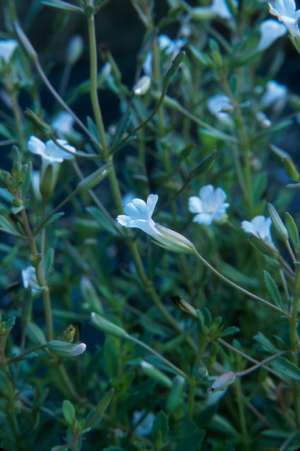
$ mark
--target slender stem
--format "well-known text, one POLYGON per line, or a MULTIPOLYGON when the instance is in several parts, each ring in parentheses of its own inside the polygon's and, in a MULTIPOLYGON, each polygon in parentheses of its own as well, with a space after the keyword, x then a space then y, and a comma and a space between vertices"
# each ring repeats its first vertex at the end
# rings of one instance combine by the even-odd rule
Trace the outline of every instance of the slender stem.
MULTIPOLYGON (((96 35, 94 15, 90 15, 87 19, 88 23, 89 48, 90 60, 90 80, 91 84, 90 95, 97 128, 104 157, 107 163, 109 162, 111 169, 108 176, 114 200, 118 213, 122 213, 123 209, 121 193, 112 158, 109 153, 109 149, 107 144, 104 123, 98 96, 97 76, 98 76, 97 50, 96 41, 96 35)), ((148 278, 145 272, 138 248, 136 243, 129 238, 128 239, 128 245, 133 257, 134 262, 138 273, 144 286, 145 291, 148 293, 154 303, 167 321, 177 333, 181 333, 181 330, 176 321, 162 303, 152 283, 148 278)), ((186 337, 192 347, 193 346, 193 342, 190 337, 186 337)))
POLYGON ((179 368, 152 348, 143 342, 134 337, 131 337, 130 335, 130 340, 147 350, 157 357, 168 366, 172 368, 174 371, 182 376, 186 379, 189 377, 179 368))
POLYGON ((227 284, 238 290, 249 297, 262 303, 282 314, 285 316, 288 316, 287 312, 278 307, 265 299, 258 296, 244 288, 240 286, 222 274, 211 265, 195 248, 195 254, 203 264, 213 272, 213 273, 227 284))
POLYGON ((36 269, 36 274, 38 282, 42 289, 42 292, 44 307, 45 318, 47 331, 47 336, 50 341, 53 337, 53 329, 52 308, 49 287, 45 275, 43 261, 43 255, 39 254, 34 236, 31 229, 26 211, 23 209, 21 213, 22 222, 30 246, 33 262, 36 269))
POLYGON ((250 449, 249 446, 249 437, 246 419, 245 410, 245 406, 242 391, 241 384, 241 380, 237 379, 235 383, 236 399, 237 401, 239 414, 241 429, 243 444, 243 450, 247 451, 250 449))
MULTIPOLYGON (((297 366, 299 365, 299 356, 298 358, 299 348, 298 323, 298 313, 300 306, 300 266, 298 263, 296 266, 296 273, 292 303, 291 307, 290 326, 290 341, 292 356, 293 363, 297 366)), ((293 381, 294 400, 294 404, 296 423, 297 427, 300 428, 300 393, 299 384, 296 380, 294 383, 293 381)))

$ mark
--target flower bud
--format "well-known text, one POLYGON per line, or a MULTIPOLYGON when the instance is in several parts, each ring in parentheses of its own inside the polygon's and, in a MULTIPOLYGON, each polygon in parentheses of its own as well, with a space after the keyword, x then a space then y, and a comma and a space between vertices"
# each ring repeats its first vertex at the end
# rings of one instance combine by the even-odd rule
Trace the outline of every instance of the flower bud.
POLYGON ((55 187, 58 175, 59 168, 59 164, 51 164, 45 163, 43 160, 40 183, 40 191, 42 196, 45 203, 47 203, 50 198, 51 197, 55 187))
POLYGON ((272 219, 273 224, 279 236, 283 241, 287 241, 289 238, 287 229, 280 217, 277 211, 272 204, 269 203, 268 206, 269 212, 272 219))
POLYGON ((130 338, 129 334, 123 329, 120 327, 109 321, 103 317, 93 312, 92 314, 91 312, 91 319, 93 324, 99 329, 103 332, 114 336, 120 338, 126 338, 126 339, 130 338))
POLYGON ((172 386, 172 382, 170 378, 169 378, 163 373, 152 365, 147 362, 143 360, 140 365, 140 366, 142 370, 145 374, 159 383, 167 387, 167 388, 171 388, 172 386))
POLYGON ((209 389, 209 392, 212 392, 220 390, 222 391, 224 390, 235 381, 236 377, 235 373, 230 371, 225 373, 220 376, 215 378, 215 380, 209 389))
POLYGON ((195 249, 194 245, 186 238, 182 235, 174 231, 159 224, 156 224, 156 228, 159 233, 154 237, 156 242, 160 245, 168 250, 175 252, 184 253, 194 253, 195 249))
POLYGON ((82 53, 83 47, 83 41, 81 37, 82 36, 77 35, 73 37, 72 38, 69 43, 67 49, 67 61, 70 65, 74 65, 79 59, 82 53))
POLYGON ((49 349, 49 350, 62 357, 76 357, 80 355, 85 352, 86 348, 86 346, 84 343, 80 343, 74 344, 58 340, 50 340, 47 345, 49 349))
POLYGON ((78 188, 80 192, 88 191, 88 190, 92 189, 97 185, 107 176, 108 172, 108 165, 104 165, 94 172, 88 176, 83 179, 78 185, 78 188))
POLYGON ((138 96, 142 96, 147 93, 150 87, 151 83, 151 79, 150 77, 145 75, 138 80, 133 89, 134 94, 138 96))

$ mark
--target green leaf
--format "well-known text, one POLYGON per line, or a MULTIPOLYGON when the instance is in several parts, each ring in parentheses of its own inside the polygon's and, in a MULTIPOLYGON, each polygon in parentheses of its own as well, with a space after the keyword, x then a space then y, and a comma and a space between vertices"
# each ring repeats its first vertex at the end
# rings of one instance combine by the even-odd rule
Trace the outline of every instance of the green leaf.
POLYGON ((284 358, 280 358, 280 359, 275 360, 269 364, 273 367, 273 368, 285 378, 294 379, 292 380, 300 381, 300 368, 299 368, 294 364, 288 360, 284 358))
POLYGON ((82 9, 77 6, 70 4, 62 0, 42 0, 42 4, 58 9, 71 12, 81 13, 83 12, 82 9))
POLYGON ((254 338, 257 342, 261 345, 262 349, 270 353, 276 353, 280 351, 273 345, 269 339, 264 336, 260 331, 254 338))
POLYGON ((99 208, 95 207, 87 207, 87 211, 95 218, 97 222, 101 227, 102 228, 110 233, 115 236, 119 235, 119 233, 115 223, 109 216, 104 214, 99 208))
POLYGON ((98 427, 104 416, 109 406, 110 405, 114 395, 114 389, 110 389, 112 390, 107 391, 98 403, 95 408, 91 411, 86 420, 86 426, 90 426, 90 427, 94 428, 98 427))
POLYGON ((35 323, 30 322, 27 327, 26 332, 27 335, 32 342, 38 345, 41 345, 46 344, 47 341, 44 332, 40 329, 39 325, 38 327, 35 323))
POLYGON ((265 285, 269 295, 276 306, 283 308, 284 307, 284 303, 277 285, 275 281, 272 277, 269 272, 265 271, 264 272, 264 279, 265 285))
POLYGON ((152 432, 156 446, 156 449, 160 449, 167 443, 169 430, 168 416, 163 412, 161 411, 160 413, 156 415, 153 426, 153 430, 152 432))
POLYGON ((295 249, 297 250, 299 247, 299 233, 298 228, 293 217, 287 212, 285 212, 285 223, 288 230, 289 236, 295 249))
POLYGON ((71 426, 74 422, 76 418, 76 415, 75 408, 72 403, 68 400, 64 400, 63 402, 62 409, 65 420, 67 423, 67 424, 71 426))
POLYGON ((176 438, 176 446, 175 451, 184 451, 196 449, 199 450, 203 449, 202 444, 205 436, 205 432, 198 427, 192 420, 188 418, 184 418, 179 424, 177 429, 176 438))
POLYGON ((0 218, 0 231, 1 231, 17 236, 21 236, 21 235, 16 228, 12 222, 12 221, 1 215, 0 218))

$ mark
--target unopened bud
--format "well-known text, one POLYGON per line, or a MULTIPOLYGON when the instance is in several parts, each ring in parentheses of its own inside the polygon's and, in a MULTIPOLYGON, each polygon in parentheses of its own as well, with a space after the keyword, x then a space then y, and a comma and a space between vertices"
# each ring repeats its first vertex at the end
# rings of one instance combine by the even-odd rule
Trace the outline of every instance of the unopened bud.
POLYGON ((70 65, 74 65, 79 59, 82 53, 83 49, 83 41, 81 37, 82 36, 76 35, 70 41, 67 48, 67 61, 70 65))
POLYGON ((168 388, 172 388, 172 382, 170 378, 169 378, 163 373, 152 365, 145 361, 142 361, 140 365, 140 366, 142 370, 145 374, 159 383, 160 383, 168 388))
POLYGON ((83 179, 78 185, 78 188, 80 192, 82 192, 87 191, 92 189, 97 185, 107 176, 108 172, 108 165, 104 165, 94 172, 88 176, 83 179))
POLYGON ((76 357, 80 355, 85 352, 87 346, 83 343, 74 344, 58 340, 51 340, 53 341, 49 341, 47 345, 49 349, 50 350, 59 356, 64 357, 76 357))
POLYGON ((225 389, 235 381, 236 377, 235 373, 230 371, 225 373, 220 376, 215 378, 215 380, 209 389, 209 392, 212 392, 225 389))
POLYGON ((286 227, 280 217, 277 211, 272 204, 269 203, 268 206, 269 211, 272 221, 273 224, 279 236, 283 241, 287 241, 289 237, 288 235, 288 231, 286 227))
POLYGON ((130 337, 126 331, 122 328, 109 321, 103 317, 93 312, 92 314, 91 312, 91 319, 93 324, 99 329, 103 332, 114 336, 120 338, 126 338, 126 339, 130 338, 130 337))
POLYGON ((194 253, 195 249, 194 245, 187 238, 180 234, 174 231, 159 224, 156 224, 156 228, 159 233, 154 236, 156 242, 160 245, 166 249, 174 252, 185 253, 194 253))
POLYGON ((134 94, 138 96, 142 96, 147 93, 150 87, 151 83, 151 79, 150 77, 145 75, 138 80, 133 89, 134 94))

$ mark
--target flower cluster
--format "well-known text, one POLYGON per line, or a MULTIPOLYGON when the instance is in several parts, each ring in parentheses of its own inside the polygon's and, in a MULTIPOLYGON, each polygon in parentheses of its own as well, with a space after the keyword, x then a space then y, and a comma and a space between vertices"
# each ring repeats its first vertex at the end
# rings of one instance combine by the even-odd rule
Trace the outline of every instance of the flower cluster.
MULTIPOLYGON (((116 220, 121 226, 129 228, 138 228, 151 237, 160 245, 172 251, 185 252, 193 252, 194 248, 191 242, 181 235, 156 223, 152 218, 155 207, 158 201, 158 195, 154 194, 149 194, 146 203, 143 199, 136 198, 129 200, 124 207, 125 215, 119 215, 116 220)), ((209 226, 213 223, 220 223, 226 219, 226 211, 230 204, 226 202, 227 196, 223 189, 219 187, 216 188, 211 185, 206 185, 201 188, 198 196, 191 196, 189 199, 189 211, 195 215, 193 221, 199 224, 209 226)), ((262 240, 269 245, 274 247, 270 231, 272 219, 262 216, 256 216, 250 221, 242 221, 241 226, 246 233, 251 234, 262 240)))

